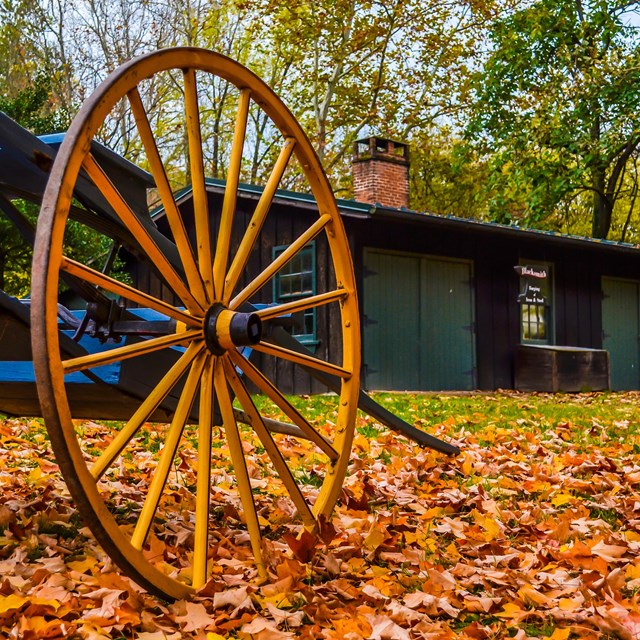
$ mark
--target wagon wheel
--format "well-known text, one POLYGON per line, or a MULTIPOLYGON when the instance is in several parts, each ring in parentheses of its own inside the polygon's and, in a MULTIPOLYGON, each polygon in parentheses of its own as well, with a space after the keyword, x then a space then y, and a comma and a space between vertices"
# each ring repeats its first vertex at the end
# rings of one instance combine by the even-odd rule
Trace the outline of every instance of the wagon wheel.
POLYGON ((32 283, 32 337, 38 392, 55 455, 78 509, 105 550, 130 577, 153 593, 169 598, 184 598, 207 582, 210 569, 211 439, 224 432, 257 571, 263 579, 268 572, 262 551, 261 529, 243 447, 246 431, 238 426, 237 415, 244 415, 269 457, 276 479, 286 491, 304 528, 315 531, 321 519, 330 515, 342 486, 351 447, 359 385, 360 347, 359 324, 353 270, 347 239, 328 181, 303 131, 286 107, 258 77, 232 60, 213 52, 188 48, 162 50, 138 58, 117 69, 98 88, 76 116, 55 159, 38 223, 32 283), (60 356, 57 310, 59 280, 63 271, 125 301, 128 306, 150 308, 169 318, 172 331, 80 358, 60 356), (115 211, 127 233, 139 243, 135 250, 154 266, 173 296, 162 296, 120 282, 67 256, 64 237, 74 188, 80 176, 88 176, 115 211), (149 396, 140 399, 129 420, 100 451, 89 450, 85 445, 67 393, 68 378, 80 371, 92 376, 101 366, 172 352, 174 364, 162 373, 149 396), (90 152, 90 144, 116 109, 129 108, 175 244, 174 256, 159 248, 149 227, 131 207, 90 152), (151 128, 151 110, 145 109, 143 87, 168 73, 179 90, 194 204, 195 239, 190 239, 168 177, 173 167, 161 157, 162 149, 151 128), (123 525, 114 514, 112 500, 102 484, 110 473, 125 473, 121 461, 144 423, 152 422, 155 409, 180 388, 157 464, 144 491, 135 524, 123 525), (260 246, 260 234, 272 214, 274 196, 284 174, 297 159, 316 204, 317 216, 275 260, 247 279, 247 265, 260 246), (330 434, 299 409, 247 358, 247 345, 269 358, 332 374, 342 381, 330 434), (188 567, 183 558, 172 565, 169 551, 149 554, 149 540, 163 541, 162 501, 175 480, 174 462, 186 428, 197 430, 197 456, 194 507, 184 518, 193 531, 188 567), (208 142, 202 127, 202 85, 213 82, 226 83, 237 95, 234 136, 229 155, 223 201, 219 215, 209 211, 203 150, 208 142), (243 149, 251 110, 266 116, 280 138, 280 151, 238 244, 232 240, 239 221, 236 210, 243 149), (257 310, 251 305, 279 271, 297 257, 310 240, 325 238, 334 280, 328 291, 257 310), (269 342, 262 328, 283 315, 313 309, 325 312, 333 308, 339 319, 339 358, 304 356, 269 342), (249 387, 277 406, 294 426, 288 431, 316 448, 313 460, 323 459, 324 481, 315 496, 302 487, 280 441, 257 408, 249 387))

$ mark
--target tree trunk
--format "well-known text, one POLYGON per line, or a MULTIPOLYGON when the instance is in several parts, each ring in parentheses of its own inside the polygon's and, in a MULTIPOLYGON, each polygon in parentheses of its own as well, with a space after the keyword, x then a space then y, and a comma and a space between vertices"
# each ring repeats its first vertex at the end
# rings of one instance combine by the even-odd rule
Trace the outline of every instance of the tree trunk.
MULTIPOLYGON (((597 158, 592 161, 591 172, 593 195, 592 224, 592 237, 602 239, 606 239, 611 225, 612 205, 607 199, 606 188, 606 166, 598 156, 597 158)), ((600 118, 597 105, 592 103, 591 108, 594 118, 590 130, 590 135, 592 142, 598 144, 600 140, 601 127, 600 126, 600 118)))
POLYGON ((597 167, 592 170, 593 201, 592 222, 592 236, 595 238, 606 239, 610 229, 612 216, 613 204, 606 195, 606 178, 605 171, 602 167, 597 167))

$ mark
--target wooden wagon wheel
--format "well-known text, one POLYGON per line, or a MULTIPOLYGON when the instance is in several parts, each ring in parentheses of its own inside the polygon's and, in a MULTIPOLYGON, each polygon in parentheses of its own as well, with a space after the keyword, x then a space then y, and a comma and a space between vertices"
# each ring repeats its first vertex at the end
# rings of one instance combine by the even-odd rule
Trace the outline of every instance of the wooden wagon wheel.
POLYGON ((34 361, 40 402, 55 454, 78 509, 105 550, 128 575, 151 592, 169 598, 184 598, 207 582, 208 571, 212 433, 216 420, 223 425, 258 572, 264 577, 267 572, 261 550, 261 531, 236 416, 241 410, 262 443, 303 524, 309 531, 332 512, 344 479, 352 441, 359 384, 360 350, 359 320, 350 250, 332 192, 314 151, 296 120, 264 82, 238 63, 211 51, 177 47, 144 55, 117 69, 100 85, 76 116, 55 159, 38 223, 32 279, 32 326, 34 361), (78 177, 89 178, 109 203, 150 264, 155 265, 178 304, 117 281, 65 255, 65 230, 78 177), (181 354, 103 451, 88 451, 83 445, 65 386, 73 372, 91 373, 104 365, 172 350, 181 354), (66 272, 131 305, 153 309, 172 320, 173 333, 148 338, 83 357, 61 357, 57 311, 60 272, 66 272), (90 151, 91 142, 117 106, 125 103, 130 109, 174 239, 178 264, 162 249, 90 151), (114 516, 100 483, 122 456, 140 428, 174 388, 181 388, 175 412, 134 526, 122 527, 114 516), (151 560, 144 547, 157 527, 180 439, 195 412, 198 416, 198 452, 195 509, 188 516, 193 524, 192 567, 171 566, 166 554, 151 560), (162 159, 143 101, 141 85, 170 72, 183 98, 183 132, 188 140, 188 162, 194 202, 195 240, 189 238, 167 176, 171 170, 162 159), (259 241, 260 232, 271 213, 274 194, 293 157, 297 158, 317 206, 318 216, 275 260, 246 283, 245 268, 259 241), (234 136, 229 156, 224 197, 218 222, 212 223, 206 191, 199 91, 202 79, 224 82, 238 94, 234 136), (249 345, 269 356, 335 375, 342 381, 332 435, 328 437, 243 355, 242 347, 249 345), (250 107, 265 115, 281 135, 281 149, 236 251, 232 249, 241 161, 250 107), (241 313, 273 277, 313 239, 326 237, 335 284, 327 291, 273 307, 241 313), (328 305, 339 309, 340 331, 332 338, 342 343, 339 362, 300 355, 267 342, 260 333, 263 323, 286 314, 328 305), (324 479, 317 496, 306 496, 249 393, 247 380, 283 411, 295 426, 294 431, 313 443, 324 459, 324 479))

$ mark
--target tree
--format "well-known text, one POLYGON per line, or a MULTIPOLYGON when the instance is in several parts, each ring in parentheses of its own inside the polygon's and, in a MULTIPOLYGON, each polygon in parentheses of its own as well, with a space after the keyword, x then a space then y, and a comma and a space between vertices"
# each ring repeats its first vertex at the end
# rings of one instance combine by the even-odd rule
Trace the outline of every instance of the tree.
MULTIPOLYGON (((310 137, 339 196, 352 195, 350 157, 353 141, 371 133, 399 139, 414 146, 414 177, 437 166, 438 176, 429 175, 430 187, 442 183, 442 187, 416 190, 415 207, 440 210, 440 205, 463 206, 468 214, 478 180, 467 183, 460 194, 455 193, 462 183, 448 163, 458 160, 449 153, 460 126, 458 117, 468 97, 470 69, 476 64, 474 57, 486 23, 494 14, 494 4, 512 0, 319 0, 292 0, 285 4, 271 0, 146 0, 140 4, 119 0, 1 0, 8 5, 23 7, 24 17, 12 24, 13 32, 29 42, 26 56, 33 67, 57 68, 49 99, 68 106, 70 114, 111 70, 133 56, 162 47, 180 45, 201 46, 227 54, 255 71, 288 105, 310 137), (434 196, 438 189, 447 196, 434 196)), ((183 115, 180 77, 146 79, 139 88, 176 188, 189 182, 189 166, 185 161, 186 137, 178 122, 183 115)), ((233 128, 230 124, 238 97, 221 83, 203 80, 201 119, 205 141, 204 156, 208 175, 224 179, 233 128)), ((276 134, 259 109, 251 110, 242 175, 243 181, 258 182, 269 173, 280 149, 276 134)), ((126 99, 99 133, 100 141, 144 167, 146 161, 126 99)), ((289 189, 300 189, 299 170, 293 160, 280 185, 289 189)), ((20 14, 6 12, 17 19, 20 14)))
POLYGON ((410 142, 414 132, 421 145, 432 135, 437 141, 441 124, 450 125, 453 115, 461 105, 460 95, 465 91, 466 62, 473 54, 479 23, 466 2, 434 0, 324 0, 320 2, 297 0, 284 4, 270 0, 256 0, 248 2, 262 18, 270 42, 289 42, 295 52, 286 83, 282 87, 283 94, 310 137, 339 195, 351 194, 349 162, 353 141, 372 132, 410 142))
POLYGON ((640 38, 637 27, 626 24, 626 18, 640 3, 615 0, 537 0, 492 23, 490 30, 490 51, 483 69, 477 76, 477 100, 468 135, 490 159, 491 216, 500 221, 516 220, 536 226, 564 228, 572 213, 586 206, 590 209, 591 232, 594 237, 606 238, 623 202, 628 204, 632 182, 628 180, 627 169, 640 143, 640 38))
POLYGON ((410 207, 416 210, 461 217, 480 218, 486 208, 487 196, 482 186, 487 182, 487 167, 483 160, 473 155, 473 151, 453 132, 445 127, 426 132, 416 131, 412 137, 410 176, 410 207))
MULTIPOLYGON (((65 129, 69 121, 68 111, 55 97, 56 72, 51 66, 37 64, 38 54, 34 42, 34 16, 32 3, 11 0, 7 0, 0 5, 0 48, 4 53, 0 63, 0 110, 26 128, 37 134, 47 133, 65 129)), ((15 226, 0 212, 0 288, 13 295, 25 296, 30 288, 31 248, 15 226)), ((15 198, 12 205, 35 226, 38 208, 36 204, 15 198)), ((2 206, 12 206, 6 202, 2 206)))

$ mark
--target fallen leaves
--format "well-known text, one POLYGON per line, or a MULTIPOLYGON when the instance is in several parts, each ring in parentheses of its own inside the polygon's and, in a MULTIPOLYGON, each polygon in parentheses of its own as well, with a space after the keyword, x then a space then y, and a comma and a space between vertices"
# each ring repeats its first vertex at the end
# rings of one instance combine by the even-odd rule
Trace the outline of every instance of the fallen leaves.
MULTIPOLYGON (((120 573, 80 521, 51 456, 40 422, 7 420, 0 423, 0 638, 139 638, 143 640, 308 639, 435 640, 549 637, 555 640, 610 638, 640 639, 640 448, 638 396, 633 394, 539 398, 512 394, 487 396, 466 413, 447 409, 445 401, 431 396, 415 397, 416 415, 445 416, 430 429, 457 441, 463 452, 453 460, 417 447, 360 416, 351 465, 335 515, 313 536, 296 523, 293 509, 264 469, 265 461, 256 443, 246 442, 262 526, 270 582, 256 584, 251 552, 223 447, 213 472, 210 580, 193 601, 167 604, 149 596, 120 573), (543 401, 568 416, 551 417, 538 405, 543 401), (575 416, 585 413, 584 424, 575 416)), ((180 482, 173 483, 163 503, 164 530, 151 538, 145 553, 163 562, 170 558, 179 572, 191 544, 192 530, 181 519, 194 507, 188 483, 197 455, 188 445, 180 452, 180 482)), ((132 526, 141 484, 156 464, 144 442, 135 458, 120 463, 133 480, 115 474, 103 484, 122 508, 122 526, 132 526)), ((85 423, 86 437, 110 437, 99 424, 85 423)), ((304 456, 304 448, 297 442, 294 454, 304 456)))

